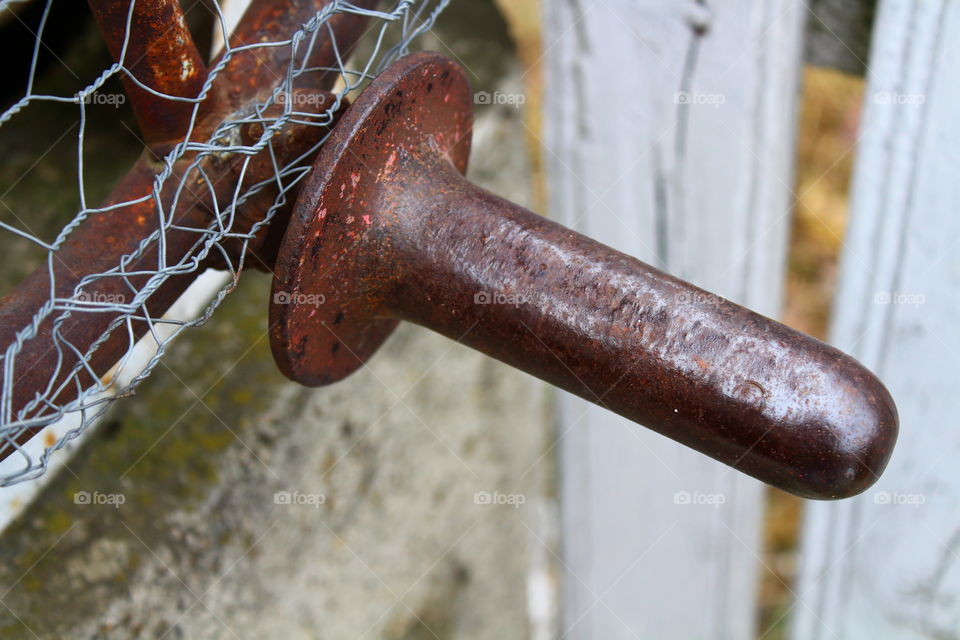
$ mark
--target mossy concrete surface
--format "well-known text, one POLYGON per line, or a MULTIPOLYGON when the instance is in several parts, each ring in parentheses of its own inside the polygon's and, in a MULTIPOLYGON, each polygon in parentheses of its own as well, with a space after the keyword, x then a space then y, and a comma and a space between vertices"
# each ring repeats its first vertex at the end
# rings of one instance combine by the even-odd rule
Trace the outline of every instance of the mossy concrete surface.
POLYGON ((126 402, 20 521, 4 534, 0 583, 9 585, 0 614, 2 637, 79 638, 358 638, 414 638, 419 627, 443 638, 526 637, 526 579, 532 545, 538 544, 536 505, 543 491, 544 395, 539 384, 476 353, 417 328, 404 327, 365 371, 332 388, 308 391, 282 379, 270 360, 262 311, 266 279, 249 277, 220 313, 232 322, 214 322, 177 346, 167 370, 159 373, 135 400, 126 402))

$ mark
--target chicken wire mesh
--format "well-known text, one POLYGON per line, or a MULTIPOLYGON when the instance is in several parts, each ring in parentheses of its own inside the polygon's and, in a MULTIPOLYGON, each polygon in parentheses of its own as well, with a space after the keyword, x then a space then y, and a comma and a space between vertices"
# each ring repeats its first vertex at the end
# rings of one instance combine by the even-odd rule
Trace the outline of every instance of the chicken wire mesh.
MULTIPOLYGON (((18 126, 17 120, 44 102, 70 103, 77 106, 76 176, 80 207, 52 241, 32 232, 28 216, 0 220, 0 243, 33 243, 45 252, 44 265, 0 300, 3 376, 0 414, 0 487, 38 477, 49 467, 51 456, 85 431, 118 399, 126 396, 156 368, 171 341, 188 328, 204 323, 235 286, 240 273, 252 259, 263 265, 255 250, 269 235, 269 225, 294 200, 294 192, 351 94, 408 50, 429 29, 451 0, 394 0, 390 2, 253 0, 238 29, 251 14, 311 5, 305 20, 295 22, 288 33, 274 33, 277 21, 260 20, 271 29, 257 30, 243 43, 235 45, 232 37, 210 64, 198 94, 190 98, 162 92, 139 80, 126 53, 134 44, 139 7, 168 5, 161 0, 132 0, 121 17, 113 63, 71 96, 36 92, 37 62, 53 0, 32 0, 46 3, 33 43, 27 91, 0 114, 0 127, 18 126), (119 185, 105 204, 88 203, 84 145, 88 107, 111 97, 102 91, 110 78, 123 78, 158 109, 187 110, 181 138, 153 145, 155 156, 139 162, 124 181, 149 185, 145 194, 119 185), (229 275, 210 300, 186 317, 176 317, 155 301, 186 288, 180 284, 194 279, 214 266, 229 275), (34 434, 54 423, 66 425, 48 446, 25 445, 34 434), (338 20, 361 20, 363 29, 347 42, 338 42, 338 20), (126 250, 113 253, 113 236, 133 233, 144 230, 126 250), (228 115, 204 112, 218 98, 230 107, 228 115), (323 77, 333 91, 325 94, 316 90, 318 77, 323 77), (252 100, 230 100, 238 92, 255 92, 252 100), (236 73, 241 58, 250 73, 236 73), (286 62, 280 68, 269 68, 278 59, 286 62)), ((210 0, 209 5, 222 25, 230 23, 219 0, 210 0)), ((31 0, 0 0, 2 15, 31 0)), ((183 74, 187 76, 189 60, 183 59, 183 74)))

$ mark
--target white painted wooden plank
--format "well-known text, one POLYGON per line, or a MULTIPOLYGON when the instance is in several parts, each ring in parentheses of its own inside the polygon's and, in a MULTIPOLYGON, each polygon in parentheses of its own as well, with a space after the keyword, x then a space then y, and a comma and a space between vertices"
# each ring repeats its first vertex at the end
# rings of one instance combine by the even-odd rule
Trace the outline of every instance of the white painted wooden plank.
MULTIPOLYGON (((633 0, 550 0, 546 1, 547 139, 552 215, 577 229, 715 292, 774 316, 779 311, 783 284, 805 9, 792 0, 633 0)), ((567 638, 744 639, 754 635, 763 488, 759 483, 673 442, 572 397, 563 396, 559 408, 565 577, 565 629, 567 638)))
POLYGON ((884 380, 898 404, 901 426, 899 443, 886 473, 871 491, 853 500, 834 504, 813 504, 808 508, 803 555, 792 629, 797 640, 830 639, 910 640, 960 638, 960 427, 956 372, 960 363, 960 334, 956 326, 960 305, 960 91, 956 76, 960 61, 960 3, 937 0, 882 0, 878 13, 853 190, 850 226, 845 243, 841 283, 834 314, 832 342, 858 357, 884 380))

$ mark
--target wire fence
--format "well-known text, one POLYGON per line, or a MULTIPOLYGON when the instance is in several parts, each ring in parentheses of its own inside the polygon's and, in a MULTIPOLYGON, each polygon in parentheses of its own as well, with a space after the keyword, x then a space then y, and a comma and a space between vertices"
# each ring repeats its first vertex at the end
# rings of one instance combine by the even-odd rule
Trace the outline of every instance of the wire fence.
MULTIPOLYGON (((76 105, 80 127, 76 143, 79 208, 55 238, 46 240, 31 231, 28 215, 0 222, 0 247, 15 243, 34 243, 46 253, 42 274, 34 274, 46 288, 29 321, 7 328, 8 342, 2 346, 3 380, 0 398, 0 440, 10 455, 0 468, 0 487, 38 477, 49 467, 51 456, 89 428, 118 399, 129 395, 158 365, 170 344, 182 331, 205 322, 234 287, 255 243, 280 210, 289 205, 349 95, 406 52, 428 31, 451 0, 393 0, 371 10, 346 1, 332 0, 294 32, 235 47, 227 45, 209 69, 202 90, 194 99, 168 95, 139 82, 138 87, 167 102, 193 105, 186 134, 153 163, 149 194, 100 206, 87 200, 85 139, 89 106, 113 99, 103 89, 111 78, 135 78, 124 62, 116 62, 89 80, 82 90, 69 96, 36 92, 37 59, 45 43, 44 28, 54 0, 47 0, 31 53, 30 74, 24 95, 0 114, 0 127, 17 126, 17 120, 45 101, 76 105), (108 268, 69 274, 70 287, 64 292, 61 252, 81 228, 126 208, 138 210, 147 204, 160 221, 130 250, 116 256, 108 268), (198 137, 202 107, 233 58, 267 51, 286 47, 290 64, 276 71, 276 81, 255 101, 217 123, 208 135, 198 137), (157 313, 148 302, 173 279, 197 277, 214 264, 228 276, 210 300, 185 319, 157 313), (368 19, 366 35, 354 56, 338 45, 330 22, 346 14, 368 19), (319 108, 305 108, 301 80, 320 73, 337 76, 333 92, 319 108), (275 146, 291 127, 314 131, 305 147, 288 159, 275 146), (68 328, 71 322, 94 317, 110 321, 84 345, 68 328), (335 64, 327 68, 310 67, 310 53, 325 38, 332 38, 335 64), (185 225, 176 211, 199 197, 208 213, 202 225, 185 225), (30 435, 64 419, 68 423, 48 446, 24 445, 30 435), (105 373, 90 363, 119 341, 115 365, 105 373), (211 167, 234 163, 228 188, 219 185, 211 167), (174 252, 172 237, 190 234, 186 252, 174 252), (50 354, 40 362, 32 353, 50 354)), ((12 10, 29 0, 0 0, 0 14, 12 10)), ((209 3, 222 25, 229 24, 218 0, 209 3)), ((21 285, 3 299, 6 303, 24 293, 21 285)), ((129 29, 122 42, 125 51, 130 41, 129 29)), ((225 26, 219 34, 228 42, 225 26)), ((38 163, 45 150, 37 149, 38 163)), ((129 12, 138 11, 135 0, 129 12)))

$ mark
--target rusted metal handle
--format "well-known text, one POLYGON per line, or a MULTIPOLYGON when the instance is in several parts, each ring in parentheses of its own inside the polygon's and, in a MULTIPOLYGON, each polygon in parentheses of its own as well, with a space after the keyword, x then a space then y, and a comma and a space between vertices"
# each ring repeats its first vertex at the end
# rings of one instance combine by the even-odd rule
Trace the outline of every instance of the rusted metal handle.
POLYGON ((359 368, 402 319, 421 324, 631 419, 764 481, 801 496, 828 499, 855 495, 871 485, 885 466, 897 435, 897 415, 893 401, 879 380, 852 358, 810 337, 693 286, 472 185, 463 176, 469 151, 472 93, 459 67, 434 53, 406 57, 378 79, 347 112, 319 158, 299 201, 279 256, 271 309, 273 351, 280 367, 290 378, 312 386, 332 383, 359 368))

